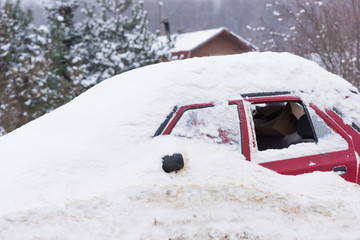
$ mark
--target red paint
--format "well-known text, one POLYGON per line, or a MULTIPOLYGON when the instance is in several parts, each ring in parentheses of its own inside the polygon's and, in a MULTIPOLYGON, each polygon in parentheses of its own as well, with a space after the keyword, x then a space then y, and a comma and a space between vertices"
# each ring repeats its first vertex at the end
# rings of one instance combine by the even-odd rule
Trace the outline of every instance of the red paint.
POLYGON ((241 135, 242 143, 242 152, 245 157, 246 160, 250 161, 251 158, 250 145, 249 131, 246 116, 245 111, 245 107, 243 101, 237 101, 237 103, 239 110, 240 115, 241 131, 242 137, 241 135))
MULTIPOLYGON (((360 153, 360 144, 355 144, 360 142, 360 134, 354 128, 349 125, 344 123, 341 117, 331 110, 322 111, 312 103, 310 107, 314 109, 317 115, 321 118, 337 133, 347 141, 349 148, 345 150, 341 151, 299 157, 273 161, 259 164, 265 167, 282 174, 290 175, 294 175, 318 171, 333 171, 334 167, 345 166, 347 171, 342 177, 348 181, 360 183, 360 177, 358 173, 356 154, 355 151, 360 153)), ((229 101, 229 104, 237 104, 241 126, 242 152, 246 159, 252 161, 251 148, 256 152, 255 130, 251 120, 246 117, 246 108, 244 101, 252 103, 287 102, 297 102, 302 100, 298 97, 281 95, 283 96, 252 97, 240 100, 229 101), (252 136, 253 141, 250 145, 250 136, 252 136)), ((181 107, 177 112, 163 132, 164 135, 169 134, 185 110, 214 106, 214 103, 208 103, 206 104, 194 104, 181 107)), ((220 132, 219 135, 223 142, 229 142, 227 131, 220 132)))
MULTIPOLYGON (((326 110, 326 113, 351 137, 352 141, 352 145, 354 149, 360 157, 360 133, 356 131, 353 127, 345 123, 341 117, 333 111, 331 110, 326 110)), ((356 183, 360 184, 360 175, 358 172, 357 176, 357 180, 356 183)), ((356 170, 357 168, 359 172, 358 166, 356 166, 356 170)))
MULTIPOLYGON (((332 171, 334 167, 342 166, 346 166, 347 171, 343 178, 352 182, 357 182, 357 163, 352 141, 351 137, 342 128, 325 113, 318 108, 313 104, 309 104, 315 111, 330 127, 347 141, 349 147, 346 151, 331 152, 324 154, 320 154, 287 159, 268 162, 259 164, 265 167, 282 174, 291 175, 295 175, 317 171, 332 171)), ((245 100, 253 103, 258 103, 300 101, 300 98, 291 96, 271 96, 269 97, 259 97, 247 99, 245 100)))

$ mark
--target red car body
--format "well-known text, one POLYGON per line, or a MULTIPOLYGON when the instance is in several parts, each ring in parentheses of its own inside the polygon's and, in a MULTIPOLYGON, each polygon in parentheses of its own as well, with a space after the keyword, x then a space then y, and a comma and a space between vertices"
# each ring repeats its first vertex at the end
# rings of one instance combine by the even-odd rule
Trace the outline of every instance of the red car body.
MULTIPOLYGON (((250 111, 249 106, 254 105, 269 104, 269 106, 275 103, 285 103, 288 105, 295 102, 299 107, 302 103, 306 113, 310 108, 323 122, 346 142, 347 147, 343 149, 339 149, 335 150, 329 149, 320 153, 306 154, 302 156, 284 158, 277 160, 265 161, 258 164, 282 174, 289 175, 295 175, 318 171, 332 171, 336 172, 349 182, 360 183, 359 168, 359 159, 358 154, 360 151, 360 134, 354 127, 344 122, 341 116, 331 109, 322 110, 312 103, 307 104, 303 104, 300 98, 290 93, 281 93, 279 94, 259 94, 243 95, 241 98, 229 101, 228 105, 235 105, 237 108, 240 125, 241 150, 246 160, 257 162, 256 156, 263 153, 257 149, 260 141, 256 136, 255 126, 253 116, 249 116, 250 111)), ((215 106, 215 103, 206 103, 202 104, 196 104, 183 106, 176 108, 158 130, 156 135, 166 135, 171 134, 174 128, 184 113, 190 109, 200 109, 215 106)), ((220 143, 229 143, 226 130, 219 130, 220 143)), ((314 122, 310 121, 311 127, 315 133, 314 122)), ((312 141, 316 145, 318 140, 315 135, 312 141)), ((281 153, 282 149, 278 149, 277 152, 281 153)), ((297 124, 299 124, 299 119, 296 118, 297 124)), ((304 145, 305 148, 309 145, 304 145)), ((287 150, 287 147, 282 148, 287 150)))

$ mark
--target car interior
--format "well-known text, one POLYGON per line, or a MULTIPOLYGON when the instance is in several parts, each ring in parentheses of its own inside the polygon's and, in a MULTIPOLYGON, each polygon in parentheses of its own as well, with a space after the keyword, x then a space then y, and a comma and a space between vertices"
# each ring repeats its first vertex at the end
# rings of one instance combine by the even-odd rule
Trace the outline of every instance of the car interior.
POLYGON ((308 116, 303 106, 300 102, 272 102, 268 103, 252 104, 252 113, 255 129, 257 145, 259 151, 263 151, 269 149, 281 149, 286 148, 293 144, 308 142, 316 142, 314 131, 308 116))

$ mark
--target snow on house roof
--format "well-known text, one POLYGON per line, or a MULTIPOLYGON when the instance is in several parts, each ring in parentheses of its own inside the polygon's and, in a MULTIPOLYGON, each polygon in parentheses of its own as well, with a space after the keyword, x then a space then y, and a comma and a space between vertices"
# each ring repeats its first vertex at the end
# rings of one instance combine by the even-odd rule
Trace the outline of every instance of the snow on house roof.
POLYGON ((225 29, 223 28, 218 28, 216 29, 212 29, 194 32, 185 33, 177 35, 174 48, 173 49, 174 52, 181 51, 188 51, 192 50, 217 35, 222 31, 225 29))
MULTIPOLYGON (((227 31, 228 32, 246 45, 250 47, 250 48, 257 49, 257 47, 253 45, 249 42, 238 35, 232 32, 228 31, 228 29, 224 27, 220 27, 222 28, 211 29, 193 32, 184 33, 180 34, 173 34, 170 38, 174 40, 174 46, 171 50, 173 52, 190 51, 195 49, 211 39, 222 33, 223 31, 227 31)), ((162 36, 160 37, 161 41, 167 41, 167 40, 166 36, 162 36)))

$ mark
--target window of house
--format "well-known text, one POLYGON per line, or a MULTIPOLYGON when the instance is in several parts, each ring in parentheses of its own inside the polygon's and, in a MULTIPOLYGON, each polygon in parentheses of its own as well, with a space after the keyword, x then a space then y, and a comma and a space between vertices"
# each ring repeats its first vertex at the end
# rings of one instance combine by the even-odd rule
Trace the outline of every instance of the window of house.
POLYGON ((214 107, 198 108, 188 109, 183 113, 173 129, 171 133, 173 135, 195 139, 199 139, 219 144, 226 144, 238 148, 241 144, 239 115, 237 105, 219 105, 214 107))

